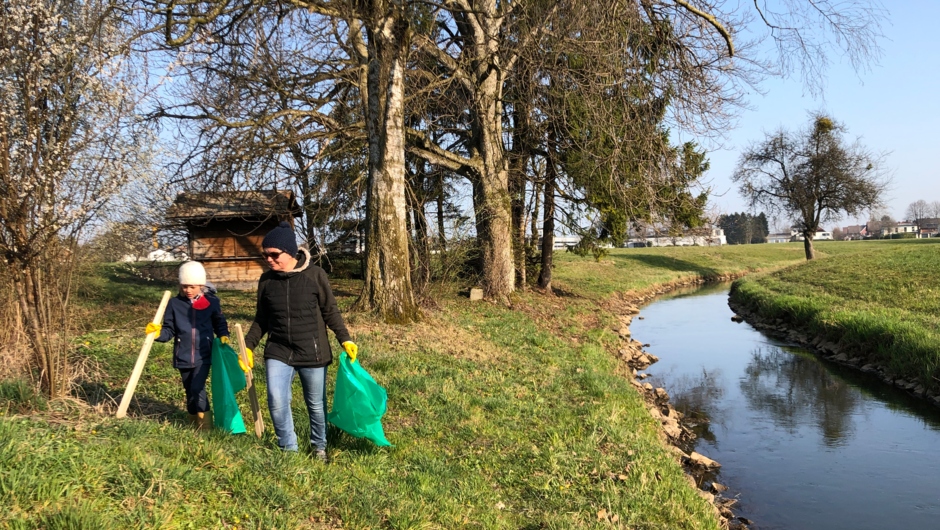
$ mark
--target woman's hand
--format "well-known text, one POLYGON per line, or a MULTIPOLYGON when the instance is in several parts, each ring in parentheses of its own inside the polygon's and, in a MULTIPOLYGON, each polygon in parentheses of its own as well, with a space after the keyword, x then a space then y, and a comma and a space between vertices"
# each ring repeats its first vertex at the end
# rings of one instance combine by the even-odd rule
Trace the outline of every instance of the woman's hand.
POLYGON ((355 362, 357 357, 358 349, 357 345, 351 341, 347 341, 342 343, 343 348, 349 357, 351 362, 355 362))
POLYGON ((245 350, 245 355, 248 362, 247 366, 240 356, 238 359, 239 367, 246 373, 254 367, 253 357, 253 353, 251 349, 246 347, 245 350))

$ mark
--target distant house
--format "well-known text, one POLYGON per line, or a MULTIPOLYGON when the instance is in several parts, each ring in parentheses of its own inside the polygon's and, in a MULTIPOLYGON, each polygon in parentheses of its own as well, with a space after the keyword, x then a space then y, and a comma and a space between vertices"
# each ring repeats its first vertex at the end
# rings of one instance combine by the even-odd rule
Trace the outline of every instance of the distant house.
POLYGON ((844 240, 859 240, 863 239, 862 230, 863 232, 864 227, 860 225, 850 225, 842 228, 842 236, 844 240))
POLYGON ((881 236, 882 222, 873 220, 867 223, 862 229, 861 234, 864 238, 880 238, 881 236))
POLYGON ((896 234, 918 234, 920 231, 917 223, 906 221, 902 221, 894 223, 883 223, 881 229, 881 236, 884 237, 896 234))
MULTIPOLYGON (((832 232, 821 230, 817 230, 812 240, 818 241, 823 240, 833 240, 832 232)), ((790 237, 790 241, 803 241, 803 236, 800 230, 794 227, 795 228, 791 228, 790 237)))
POLYGON ((627 245, 629 247, 643 247, 650 246, 655 247, 678 246, 718 246, 727 245, 727 240, 723 229, 715 227, 705 227, 684 232, 683 234, 674 236, 664 235, 650 228, 641 236, 630 238, 627 245))
POLYGON ((922 218, 917 221, 920 231, 920 237, 936 237, 940 236, 940 218, 922 218))
POLYGON ((788 233, 776 233, 774 234, 769 234, 767 237, 767 243, 786 243, 791 241, 791 235, 788 233))
POLYGON ((141 261, 162 262, 185 261, 189 259, 184 247, 176 247, 168 250, 160 249, 151 250, 146 256, 141 256, 130 254, 123 256, 120 261, 125 262, 136 262, 141 261))
POLYGON ((561 250, 576 246, 580 243, 581 237, 576 235, 556 235, 553 239, 553 249, 557 250, 561 250))
MULTIPOLYGON (((582 239, 580 235, 555 235, 553 238, 553 250, 570 250, 579 245, 582 239)), ((614 245, 609 242, 601 242, 597 241, 597 246, 603 248, 614 248, 614 245)), ((538 248, 541 248, 543 239, 540 237, 537 242, 538 248)))

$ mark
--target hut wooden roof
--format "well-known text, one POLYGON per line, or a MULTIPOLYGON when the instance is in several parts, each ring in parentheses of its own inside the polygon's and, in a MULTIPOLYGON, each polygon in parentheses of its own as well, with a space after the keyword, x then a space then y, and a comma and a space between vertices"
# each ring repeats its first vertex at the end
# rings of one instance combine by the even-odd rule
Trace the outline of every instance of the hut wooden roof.
POLYGON ((193 220, 235 218, 258 218, 290 216, 297 217, 303 213, 292 191, 264 190, 253 191, 191 192, 179 194, 167 212, 166 218, 184 221, 193 220))

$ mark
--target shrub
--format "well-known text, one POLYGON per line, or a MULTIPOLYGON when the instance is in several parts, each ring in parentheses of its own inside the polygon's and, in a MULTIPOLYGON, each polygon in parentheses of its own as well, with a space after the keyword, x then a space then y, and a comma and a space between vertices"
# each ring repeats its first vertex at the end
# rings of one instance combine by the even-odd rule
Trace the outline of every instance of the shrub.
POLYGON ((8 408, 25 412, 36 410, 45 410, 47 407, 47 403, 44 397, 36 391, 33 385, 22 379, 17 378, 0 381, 0 403, 6 404, 8 408))

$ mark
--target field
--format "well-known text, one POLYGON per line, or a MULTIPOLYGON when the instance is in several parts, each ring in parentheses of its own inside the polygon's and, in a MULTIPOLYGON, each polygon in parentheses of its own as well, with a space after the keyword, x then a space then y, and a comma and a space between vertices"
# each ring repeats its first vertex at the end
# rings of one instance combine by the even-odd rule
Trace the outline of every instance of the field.
POLYGON ((940 267, 940 240, 910 240, 838 243, 820 246, 825 250, 839 248, 835 255, 800 266, 738 280, 731 299, 768 320, 780 320, 785 325, 831 341, 853 354, 860 354, 885 367, 899 377, 918 379, 927 389, 940 387, 940 283, 937 278, 940 267))
MULTIPOLYGON (((524 291, 514 297, 512 308, 468 301, 461 285, 440 285, 420 324, 390 327, 362 314, 347 313, 347 322, 360 350, 361 363, 389 391, 389 410, 383 423, 393 448, 380 449, 330 428, 330 465, 319 464, 308 454, 281 454, 269 425, 264 440, 216 433, 197 434, 185 426, 181 388, 166 345, 155 346, 128 418, 116 421, 112 416, 162 290, 176 287, 140 279, 133 269, 105 265, 86 277, 78 294, 86 316, 77 360, 81 372, 74 398, 45 402, 20 381, 0 382, 0 494, 6 509, 0 512, 0 528, 580 528, 717 529, 719 524, 710 505, 690 485, 614 355, 620 339, 610 328, 618 321, 612 295, 685 279, 773 269, 803 261, 801 244, 713 248, 623 249, 600 261, 557 253, 555 295, 524 291)), ((251 322, 253 293, 221 292, 229 324, 251 322)), ((333 281, 342 308, 349 307, 360 287, 356 281, 333 281)), ((301 441, 307 438, 304 405, 295 389, 294 413, 301 441)), ((823 255, 854 254, 853 242, 819 246, 823 255)), ((263 369, 255 369, 266 420, 263 369)))

